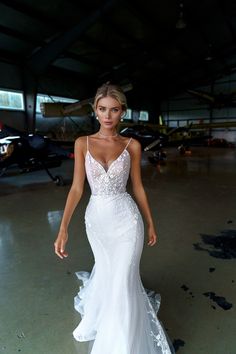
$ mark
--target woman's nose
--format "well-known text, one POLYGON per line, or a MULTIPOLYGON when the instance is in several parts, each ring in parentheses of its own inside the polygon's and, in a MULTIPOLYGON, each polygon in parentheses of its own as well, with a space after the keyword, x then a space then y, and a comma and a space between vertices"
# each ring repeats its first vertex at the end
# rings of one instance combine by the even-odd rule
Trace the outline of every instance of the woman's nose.
POLYGON ((106 118, 109 119, 110 119, 111 115, 109 110, 107 111, 106 112, 106 118))

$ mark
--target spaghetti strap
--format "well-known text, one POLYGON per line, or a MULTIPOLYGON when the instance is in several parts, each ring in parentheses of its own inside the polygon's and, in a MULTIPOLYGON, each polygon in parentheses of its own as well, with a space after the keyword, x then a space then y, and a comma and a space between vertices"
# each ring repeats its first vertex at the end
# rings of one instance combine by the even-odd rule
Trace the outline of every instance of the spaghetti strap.
POLYGON ((87 152, 89 149, 89 139, 87 135, 87 152))
POLYGON ((126 150, 129 145, 132 139, 132 137, 131 137, 128 142, 125 148, 126 150))

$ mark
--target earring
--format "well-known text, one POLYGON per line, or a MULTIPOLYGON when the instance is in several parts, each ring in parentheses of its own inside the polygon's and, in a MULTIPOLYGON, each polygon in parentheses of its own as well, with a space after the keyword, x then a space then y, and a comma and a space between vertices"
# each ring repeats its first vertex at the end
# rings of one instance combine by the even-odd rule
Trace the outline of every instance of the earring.
POLYGON ((127 113, 123 113, 120 117, 120 121, 122 122, 126 114, 127 113))
POLYGON ((96 119, 99 120, 98 116, 96 116, 96 119))

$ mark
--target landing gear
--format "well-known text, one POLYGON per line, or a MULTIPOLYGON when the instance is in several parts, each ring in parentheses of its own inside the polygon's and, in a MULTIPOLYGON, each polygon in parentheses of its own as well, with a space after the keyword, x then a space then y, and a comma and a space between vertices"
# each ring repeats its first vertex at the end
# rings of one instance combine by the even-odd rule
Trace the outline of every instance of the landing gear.
POLYGON ((5 166, 4 168, 0 169, 0 177, 4 175, 7 169, 5 166))
POLYGON ((178 150, 181 156, 182 155, 191 155, 191 152, 192 154, 190 147, 188 145, 180 144, 182 145, 178 146, 178 150))
POLYGON ((61 175, 57 175, 54 177, 53 178, 54 183, 58 186, 64 186, 65 184, 65 182, 62 176, 61 175))
POLYGON ((154 151, 152 156, 149 157, 149 161, 152 163, 156 164, 160 164, 165 165, 166 163, 166 152, 164 152, 161 148, 160 150, 154 151))

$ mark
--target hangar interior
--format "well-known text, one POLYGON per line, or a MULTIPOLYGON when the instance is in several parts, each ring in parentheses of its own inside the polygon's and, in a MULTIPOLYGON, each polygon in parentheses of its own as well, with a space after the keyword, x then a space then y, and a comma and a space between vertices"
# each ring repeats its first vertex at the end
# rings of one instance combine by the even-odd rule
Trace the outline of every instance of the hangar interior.
MULTIPOLYGON (((0 138, 4 137, 4 124, 23 134, 41 133, 54 141, 71 145, 77 136, 93 133, 98 127, 93 111, 80 109, 63 114, 56 109, 50 114, 43 114, 39 103, 70 104, 83 102, 94 97, 97 87, 107 81, 113 82, 125 87, 129 108, 121 127, 140 125, 165 133, 182 128, 189 134, 204 134, 209 137, 205 144, 190 147, 182 156, 176 146, 164 146, 167 157, 163 163, 150 163, 151 151, 143 152, 142 175, 157 227, 160 240, 158 246, 152 249, 145 246, 141 263, 141 275, 145 286, 161 294, 162 300, 158 316, 163 323, 178 354, 234 354, 236 345, 235 334, 235 250, 236 228, 235 208, 236 192, 235 185, 236 97, 236 4, 234 0, 166 1, 116 0, 64 1, 0 0, 0 127, 0 138), (220 145, 210 146, 209 141, 220 145)), ((90 192, 86 184, 84 198, 77 209, 70 228, 69 259, 60 263, 53 254, 53 243, 56 236, 73 173, 73 161, 65 160, 53 170, 53 174, 61 175, 66 183, 59 188, 42 169, 26 173, 12 172, 0 175, 0 256, 1 296, 0 352, 11 354, 18 352, 29 354, 87 354, 87 344, 74 342, 70 334, 80 319, 73 311, 73 297, 80 287, 73 273, 79 269, 91 270, 93 258, 84 229, 84 212, 90 192)))

